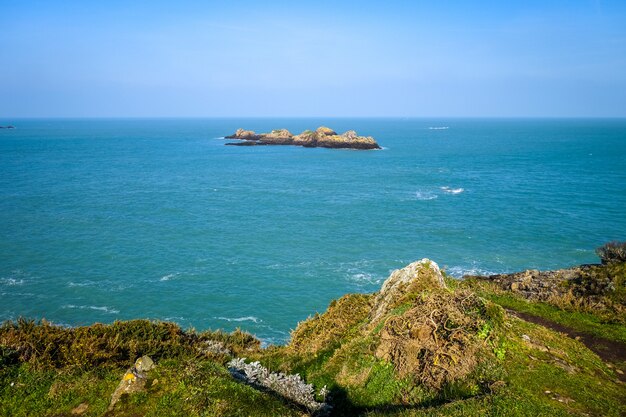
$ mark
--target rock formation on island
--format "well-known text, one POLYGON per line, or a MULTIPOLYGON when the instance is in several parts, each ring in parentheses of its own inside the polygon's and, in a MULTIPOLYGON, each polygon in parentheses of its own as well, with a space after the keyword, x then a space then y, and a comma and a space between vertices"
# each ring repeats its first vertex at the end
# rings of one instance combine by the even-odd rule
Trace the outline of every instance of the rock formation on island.
POLYGON ((358 136, 354 130, 350 130, 342 134, 338 134, 330 128, 321 126, 316 131, 306 130, 298 135, 294 135, 286 129, 279 129, 266 133, 257 134, 253 131, 249 130, 239 129, 232 135, 226 136, 225 139, 236 139, 243 142, 234 142, 226 143, 226 145, 247 146, 270 145, 292 145, 308 147, 342 148, 368 150, 369 149, 380 149, 379 145, 372 137, 358 136))

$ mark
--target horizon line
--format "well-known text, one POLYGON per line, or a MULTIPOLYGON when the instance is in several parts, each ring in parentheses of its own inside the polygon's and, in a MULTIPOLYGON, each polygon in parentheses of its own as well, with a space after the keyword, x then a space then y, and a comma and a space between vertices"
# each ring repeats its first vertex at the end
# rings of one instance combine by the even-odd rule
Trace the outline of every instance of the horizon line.
POLYGON ((282 116, 278 115, 270 116, 251 116, 247 115, 223 116, 4 116, 0 115, 0 120, 7 119, 19 120, 32 119, 72 119, 77 120, 110 119, 319 119, 323 118, 328 119, 626 119, 626 115, 620 116, 586 116, 582 115, 570 116, 525 116, 521 115, 511 116, 447 116, 443 115, 437 116, 402 116, 398 115, 390 116, 330 116, 326 115, 288 116, 282 116))

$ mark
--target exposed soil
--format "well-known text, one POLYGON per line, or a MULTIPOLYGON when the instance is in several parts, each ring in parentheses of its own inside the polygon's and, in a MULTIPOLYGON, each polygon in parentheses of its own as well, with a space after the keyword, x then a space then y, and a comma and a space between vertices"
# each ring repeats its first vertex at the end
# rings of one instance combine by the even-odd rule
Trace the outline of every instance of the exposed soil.
POLYGON ((588 334, 571 328, 544 318, 526 313, 507 309, 507 312, 524 320, 563 333, 568 337, 575 338, 580 341, 588 348, 598 355, 603 361, 613 365, 617 369, 623 373, 617 372, 617 376, 622 382, 626 382, 626 344, 588 334))

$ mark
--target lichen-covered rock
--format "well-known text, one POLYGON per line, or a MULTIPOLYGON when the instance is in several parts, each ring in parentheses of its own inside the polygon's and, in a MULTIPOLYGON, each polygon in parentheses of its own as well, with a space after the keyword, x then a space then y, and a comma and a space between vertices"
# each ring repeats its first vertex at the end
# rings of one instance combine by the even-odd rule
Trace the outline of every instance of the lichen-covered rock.
POLYGON ((374 306, 370 315, 370 320, 374 324, 390 310, 402 302, 406 295, 412 292, 429 288, 436 288, 434 289, 446 288, 446 285, 438 265, 434 262, 425 258, 412 263, 401 269, 395 270, 391 274, 383 284, 381 290, 377 295, 374 301, 374 306))
POLYGON ((266 134, 262 134, 263 138, 279 138, 288 139, 293 137, 293 135, 289 130, 285 129, 276 129, 271 132, 266 134))
POLYGON ((317 145, 318 137, 320 136, 317 132, 306 130, 298 135, 294 136, 294 144, 297 145, 307 147, 314 147, 317 145))
POLYGON ((245 130, 239 127, 233 135, 226 136, 225 138, 228 139, 253 140, 258 140, 259 136, 253 131, 249 130, 245 130))
POLYGON ((334 148, 366 149, 381 149, 372 137, 368 137, 358 136, 355 131, 349 131, 339 135, 323 135, 318 137, 317 146, 323 147, 334 148))
MULTIPOLYGON (((324 402, 318 402, 315 398, 315 391, 313 385, 303 381, 299 374, 289 375, 279 372, 271 372, 265 367, 258 362, 245 363, 245 358, 235 358, 228 363, 229 370, 234 377, 249 384, 271 390, 289 400, 306 407, 311 412, 318 416, 326 416, 330 412, 332 407, 328 404, 324 402)), ((320 396, 326 397, 327 391, 325 385, 320 391, 320 396)))
POLYGON ((542 301, 557 305, 573 304, 580 308, 600 309, 613 311, 623 316, 626 311, 626 263, 615 263, 611 264, 591 264, 550 271, 541 271, 534 269, 515 273, 490 275, 485 277, 477 276, 465 276, 466 279, 474 279, 487 281, 498 285, 502 290, 509 291, 533 301, 542 301))
POLYGON ((232 353, 229 349, 225 347, 224 343, 214 340, 203 340, 196 348, 199 352, 208 355, 231 355, 232 353))
POLYGON ((355 140, 359 137, 358 136, 355 130, 350 130, 345 132, 341 135, 347 140, 355 140))
POLYGON ((127 370, 115 391, 112 395, 111 401, 109 406, 109 410, 113 409, 115 405, 120 399, 124 395, 143 391, 145 387, 149 371, 155 367, 155 364, 149 356, 143 356, 137 359, 133 367, 127 370))
POLYGON ((276 129, 269 133, 264 133, 259 136, 259 141, 265 143, 263 144, 283 145, 293 144, 293 134, 286 129, 276 129))
POLYGON ((320 135, 329 136, 333 136, 338 134, 333 130, 325 126, 322 126, 317 129, 316 128, 316 133, 320 135))

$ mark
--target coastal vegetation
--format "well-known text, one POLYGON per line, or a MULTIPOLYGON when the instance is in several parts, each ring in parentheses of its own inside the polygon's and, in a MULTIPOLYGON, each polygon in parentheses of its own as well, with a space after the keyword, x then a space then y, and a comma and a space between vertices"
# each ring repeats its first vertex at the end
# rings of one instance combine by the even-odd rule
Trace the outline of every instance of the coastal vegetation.
POLYGON ((614 242, 609 242, 602 246, 596 249, 596 253, 600 258, 603 264, 616 263, 626 262, 626 242, 620 242, 612 241, 614 242))
POLYGON ((240 330, 233 332, 183 330, 173 323, 138 320, 71 328, 21 319, 0 326, 0 416, 54 415, 117 416, 157 415, 248 416, 445 416, 478 415, 511 416, 619 416, 626 412, 624 377, 626 336, 624 288, 626 264, 615 262, 556 271, 530 272, 487 277, 450 278, 433 262, 424 258, 392 273, 377 294, 348 294, 332 302, 324 313, 313 315, 296 326, 287 345, 262 347, 258 338, 240 330), (143 382, 139 389, 119 395, 119 401, 111 402, 112 394, 138 378, 143 382), (144 374, 135 372, 140 357, 157 364, 144 374), (540 277, 548 277, 546 286, 533 286, 540 277))

